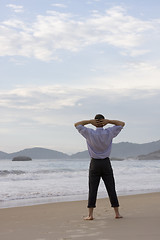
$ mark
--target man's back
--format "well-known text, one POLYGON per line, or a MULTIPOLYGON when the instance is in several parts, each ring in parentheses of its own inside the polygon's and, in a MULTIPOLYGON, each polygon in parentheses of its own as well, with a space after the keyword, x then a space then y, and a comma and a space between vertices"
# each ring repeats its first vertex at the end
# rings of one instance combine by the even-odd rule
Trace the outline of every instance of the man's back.
POLYGON ((92 158, 101 159, 108 157, 109 157, 111 150, 112 143, 112 139, 118 135, 122 128, 122 126, 115 126, 104 129, 103 127, 97 127, 96 130, 95 130, 80 125, 76 127, 77 129, 80 133, 86 139, 89 153, 92 158))

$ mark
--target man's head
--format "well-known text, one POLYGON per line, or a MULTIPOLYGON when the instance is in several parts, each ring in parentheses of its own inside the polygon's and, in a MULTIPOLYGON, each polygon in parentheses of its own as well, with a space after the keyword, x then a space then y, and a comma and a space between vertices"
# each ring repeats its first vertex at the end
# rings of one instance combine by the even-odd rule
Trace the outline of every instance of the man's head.
POLYGON ((97 127, 103 127, 103 122, 102 124, 101 120, 105 119, 103 115, 102 114, 98 114, 95 116, 95 120, 97 120, 96 128, 97 127))
POLYGON ((102 114, 97 114, 95 117, 95 119, 101 120, 99 119, 104 119, 104 116, 102 114))

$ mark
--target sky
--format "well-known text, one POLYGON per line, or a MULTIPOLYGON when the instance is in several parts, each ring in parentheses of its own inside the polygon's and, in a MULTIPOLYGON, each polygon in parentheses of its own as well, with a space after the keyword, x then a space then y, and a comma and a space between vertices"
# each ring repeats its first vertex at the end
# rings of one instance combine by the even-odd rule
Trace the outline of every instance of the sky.
POLYGON ((74 127, 74 123, 81 120, 92 119, 98 113, 102 113, 106 118, 125 121, 126 125, 120 134, 114 139, 115 143, 121 142, 144 143, 160 140, 160 130, 159 126, 160 118, 160 16, 160 0, 154 0, 64 0, 0 0, 0 7, 0 136, 0 150, 9 153, 32 147, 43 147, 71 154, 81 151, 86 150, 86 142, 74 127))

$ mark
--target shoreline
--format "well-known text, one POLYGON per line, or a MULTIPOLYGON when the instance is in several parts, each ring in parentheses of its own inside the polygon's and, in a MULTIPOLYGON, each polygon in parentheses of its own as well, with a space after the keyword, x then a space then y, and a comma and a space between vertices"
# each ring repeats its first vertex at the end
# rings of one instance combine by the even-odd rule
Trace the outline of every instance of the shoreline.
MULTIPOLYGON (((61 202, 65 203, 66 202, 83 201, 87 201, 88 197, 88 194, 84 194, 82 195, 61 196, 44 198, 38 198, 22 199, 6 201, 3 202, 2 200, 0 203, 0 209, 12 208, 19 207, 35 206, 38 205, 49 204, 61 202)), ((160 192, 160 190, 140 191, 136 190, 138 191, 122 192, 117 194, 119 199, 120 196, 131 196, 145 194, 155 193, 160 192)), ((97 199, 103 199, 108 198, 108 195, 105 190, 105 192, 98 193, 97 199)))
POLYGON ((120 212, 124 218, 118 220, 114 218, 114 212, 110 205, 108 198, 97 200, 97 206, 94 213, 95 220, 91 221, 86 221, 82 218, 88 214, 87 204, 87 200, 68 202, 62 202, 52 203, 30 206, 0 209, 0 239, 7 240, 13 239, 20 240, 92 240, 136 240, 159 240, 160 232, 159 224, 160 220, 160 208, 159 206, 160 192, 152 193, 123 196, 119 196, 120 204, 120 212))

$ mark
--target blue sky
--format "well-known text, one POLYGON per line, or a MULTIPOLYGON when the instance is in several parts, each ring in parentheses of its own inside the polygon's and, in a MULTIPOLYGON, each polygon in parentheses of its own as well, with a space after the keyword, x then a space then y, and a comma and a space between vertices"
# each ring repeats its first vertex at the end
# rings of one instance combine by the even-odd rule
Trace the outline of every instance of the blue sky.
POLYGON ((85 141, 76 131, 73 126, 74 122, 84 119, 92 119, 96 113, 103 113, 108 119, 117 119, 125 121, 126 125, 123 131, 113 142, 125 141, 139 143, 155 141, 160 139, 160 132, 159 127, 160 113, 160 49, 159 45, 160 39, 160 4, 158 0, 126 0, 122 1, 90 0, 27 0, 2 0, 0 11, 0 105, 1 116, 0 121, 1 126, 0 151, 11 152, 37 146, 49 148, 68 153, 86 150, 85 141))

